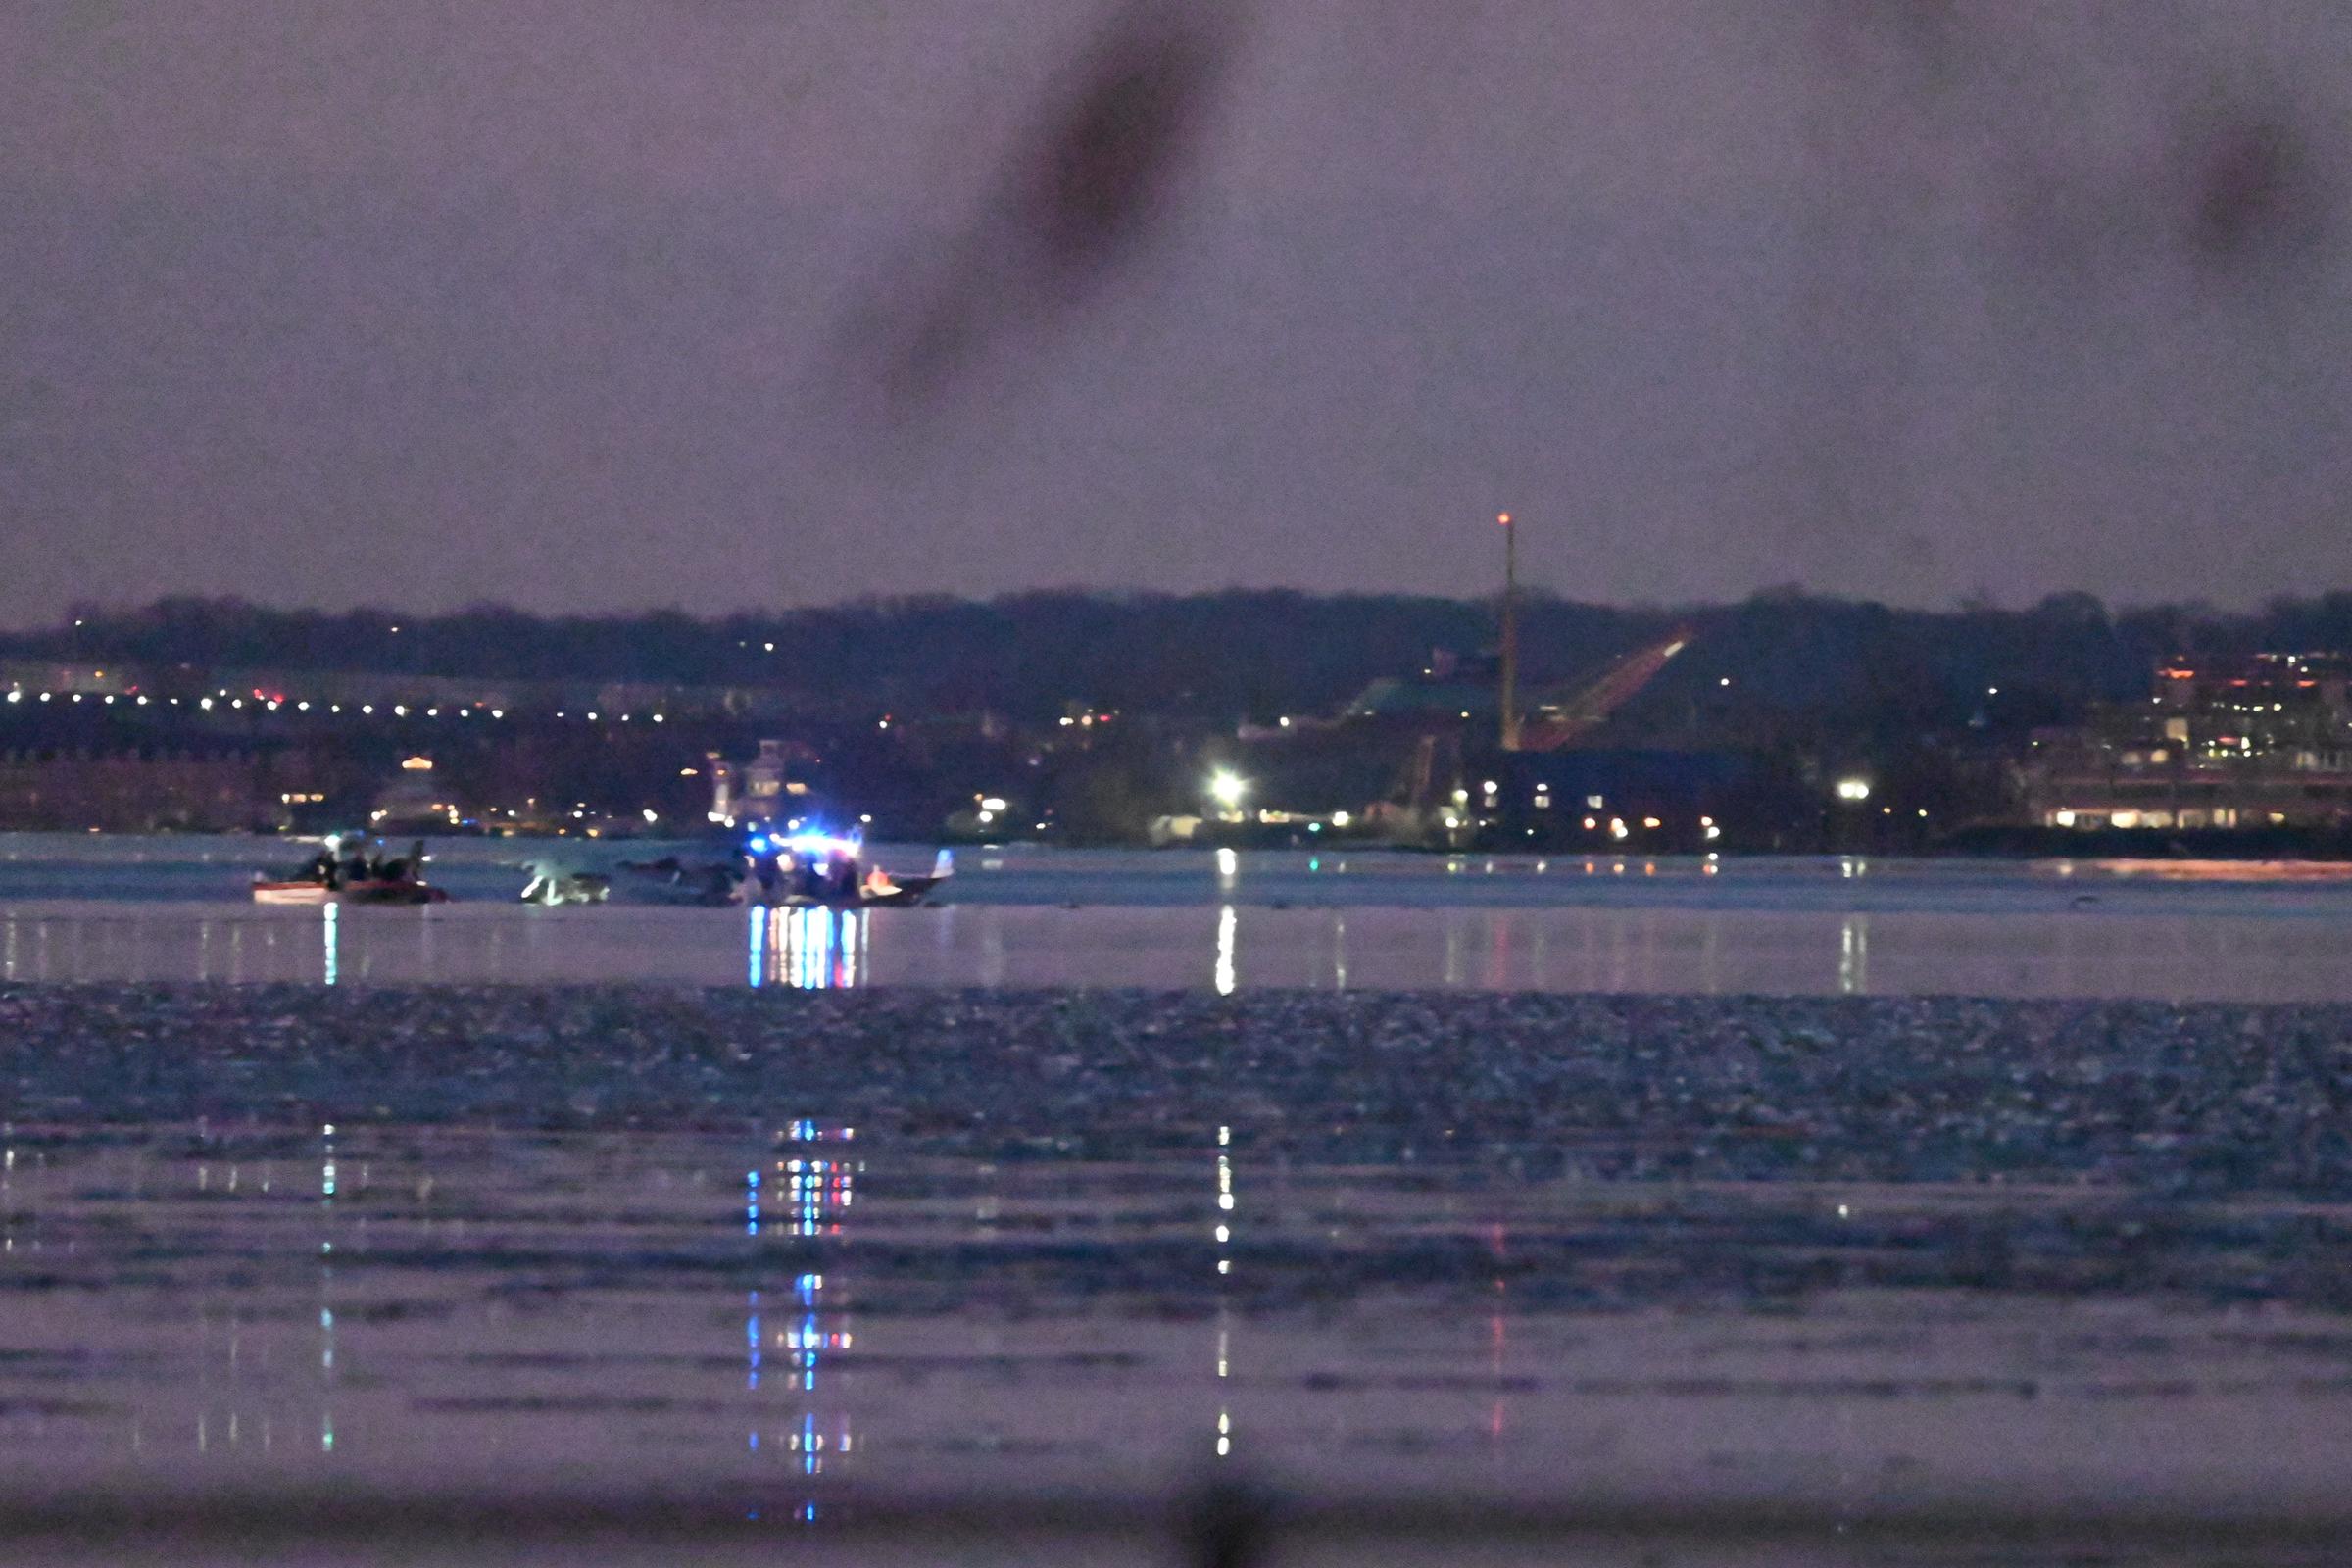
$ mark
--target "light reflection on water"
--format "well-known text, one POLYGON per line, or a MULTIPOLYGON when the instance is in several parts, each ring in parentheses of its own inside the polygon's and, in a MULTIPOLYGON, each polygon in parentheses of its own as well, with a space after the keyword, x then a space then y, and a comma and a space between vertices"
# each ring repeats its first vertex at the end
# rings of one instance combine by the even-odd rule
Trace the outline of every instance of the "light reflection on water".
MULTIPOLYGON (((209 1486, 368 1476, 449 1485, 484 1473, 524 1488, 600 1470, 645 1486, 695 1480, 718 1460, 714 1413, 739 1458, 724 1473, 751 1482, 792 1481, 783 1518, 817 1522, 824 1484, 861 1449, 859 1386, 830 1371, 866 1340, 855 1321, 853 1218, 867 1165, 857 1127, 801 1118, 760 1139, 734 1189, 735 1243, 720 1240, 728 1140, 689 1136, 503 1137, 397 1127, 220 1132, 203 1125, 99 1137, 0 1125, 0 1291, 12 1303, 0 1341, 0 1499, 112 1476, 209 1486), (706 1372, 729 1364, 741 1393, 722 1396, 706 1372), (721 1318, 737 1348, 718 1351, 721 1318)), ((887 1374, 864 1389, 893 1405, 887 1374)), ((902 1356, 943 1350, 909 1342, 902 1356)))
POLYGON ((275 982, 346 986, 630 982, 788 989, 898 986, 1138 987, 1217 992, 1277 989, 2082 997, 2269 1001, 2352 1000, 2352 917, 2020 909, 2011 912, 1638 907, 1270 907, 1229 903, 1205 906, 956 906, 914 910, 570 908, 459 905, 425 910, 83 904, 0 906, 0 981, 275 982))
POLYGON ((1213 1453, 1219 1460, 1230 1459, 1234 1452, 1232 1413, 1229 1385, 1232 1373, 1232 1251, 1239 1223, 1230 1125, 1217 1127, 1215 1159, 1216 1210, 1211 1236, 1215 1247, 1215 1337, 1214 1371, 1216 1382, 1217 1405, 1213 1453))
MULTIPOLYGON (((805 1269, 795 1276, 780 1327, 764 1330, 759 1291, 750 1292, 746 1331, 746 1393, 760 1393, 764 1332, 772 1332, 772 1347, 785 1352, 784 1405, 764 1431, 757 1415, 747 1434, 747 1451, 781 1450, 788 1468, 797 1468, 806 1485, 789 1514, 804 1525, 819 1522, 821 1501, 815 1479, 856 1452, 857 1437, 853 1408, 836 1397, 830 1377, 820 1390, 820 1373, 829 1355, 854 1352, 858 1339, 848 1311, 852 1300, 847 1265, 828 1260, 821 1269, 805 1269)), ((841 1240, 848 1229, 858 1176, 865 1166, 840 1147, 855 1139, 855 1127, 823 1128, 803 1120, 789 1129, 788 1151, 773 1161, 770 1176, 781 1180, 785 1228, 794 1238, 841 1240)), ((760 1171, 750 1173, 749 1234, 757 1238, 760 1221, 760 1171)))
MULTIPOLYGON (((2281 1505, 2330 1496, 2352 1421, 2328 1322, 2278 1310, 2256 1335, 2242 1315, 2182 1299, 2069 1305, 2021 1291, 1988 1315, 1983 1291, 1826 1290, 1767 1314, 1723 1288, 1725 1249, 1824 1249, 1828 1198, 1802 1184, 1676 1217, 1701 1195, 1628 1195, 1582 1183, 1495 1184, 1490 1172, 1250 1162, 1246 1136, 1223 1124, 1124 1163, 954 1156, 905 1135, 803 1119, 741 1134, 497 1133, 393 1126, 0 1133, 0 1286, 10 1303, 0 1373, 0 1498, 57 1487, 409 1486, 728 1487, 777 1526, 824 1525, 845 1497, 957 1487, 999 1496, 1081 1481, 1157 1487, 1206 1461, 1334 1488, 1622 1482, 1861 1500, 1896 1466, 1914 1487, 2053 1487, 2194 1497, 2256 1485, 2281 1505), (1683 1266, 1690 1282, 1670 1312, 1594 1308, 1579 1297, 1683 1266), (2268 1453, 2254 1433, 2291 1409, 2299 1443, 2268 1453), (1645 1227, 1644 1269, 1626 1274, 1629 1227, 1645 1227)), ((1841 1189, 1835 1212, 1904 1235, 1965 1196, 1841 1189)), ((1985 1197, 1984 1211, 2065 1196, 1985 1197)))
POLYGON ((748 930, 747 985, 755 990, 770 987, 809 990, 854 988, 860 983, 859 964, 869 918, 858 911, 814 907, 771 909, 756 906, 744 912, 748 930))

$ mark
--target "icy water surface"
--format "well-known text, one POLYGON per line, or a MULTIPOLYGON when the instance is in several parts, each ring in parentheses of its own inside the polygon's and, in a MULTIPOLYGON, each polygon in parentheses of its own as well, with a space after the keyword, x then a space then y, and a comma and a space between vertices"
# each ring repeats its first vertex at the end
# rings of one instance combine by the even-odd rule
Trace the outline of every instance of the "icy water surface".
POLYGON ((2302 1562, 2296 1531, 2332 1535, 2352 1430, 2352 1148, 2340 1115, 2349 1017, 2341 1008, 1897 1002, 891 992, 808 997, 699 992, 0 987, 0 1515, 151 1507, 388 1506, 429 1539, 432 1498, 539 1523, 547 1561, 592 1560, 561 1521, 618 1509, 612 1553, 665 1561, 643 1532, 683 1531, 706 1560, 753 1560, 784 1532, 846 1560, 939 1561, 922 1533, 960 1520, 960 1561, 1168 1561, 1171 1538, 1134 1523, 1212 1476, 1243 1480, 1316 1515, 1282 1561, 1472 1560, 1765 1561, 2302 1562), (2032 1553, 1963 1554, 1935 1520, 2041 1522, 2032 1553), (1598 1522, 1643 1535, 1638 1549, 1581 1536, 1598 1522))
POLYGON ((2230 1304, 2231 1283, 2191 1239, 2174 1239, 2177 1301, 2033 1279, 1988 1296, 1982 1257, 1937 1254, 1938 1240, 2108 1209, 2078 1195, 1845 1187, 1751 1194, 1697 1188, 1646 1192, 1268 1161, 1203 1133, 1125 1162, 944 1158, 907 1136, 807 1123, 750 1136, 545 1134, 322 1124, 306 1132, 174 1128, 107 1135, 20 1128, 9 1136, 0 1439, 10 1493, 473 1495, 486 1478, 514 1496, 693 1494, 752 1521, 813 1532, 902 1499, 1150 1495, 1217 1467, 1336 1499, 1478 1494, 1523 1503, 1804 1503, 1826 1524, 1898 1503, 2029 1507, 2205 1504, 2287 1515, 2333 1507, 2352 1435, 2343 1319, 2286 1302, 2230 1304))

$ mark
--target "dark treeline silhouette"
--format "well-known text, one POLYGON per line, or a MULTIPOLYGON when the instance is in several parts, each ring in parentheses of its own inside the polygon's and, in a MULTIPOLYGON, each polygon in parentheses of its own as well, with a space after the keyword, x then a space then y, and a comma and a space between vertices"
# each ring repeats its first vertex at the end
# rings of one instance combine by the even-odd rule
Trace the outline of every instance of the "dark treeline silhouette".
MULTIPOLYGON (((239 666, 777 687, 828 705, 913 711, 987 710, 1014 717, 1049 717, 1068 702, 1215 721, 1332 711, 1375 677, 1418 672, 1434 648, 1473 652, 1494 642, 1493 605, 1419 596, 1317 596, 1277 589, 1182 596, 1038 591, 992 600, 902 599, 704 619, 671 610, 628 616, 544 617, 494 605, 429 617, 371 608, 339 613, 272 609, 232 600, 168 599, 137 610, 78 609, 66 626, 0 635, 0 654, 22 658, 128 661, 161 665, 239 666)), ((1641 642, 1688 626, 1694 641, 1628 715, 1693 726, 1752 715, 1833 714, 1873 727, 1992 721, 2000 727, 2063 720, 2088 703, 2144 693, 2154 661, 2178 653, 2352 647, 2352 592, 2277 603, 2255 613, 2171 606, 2113 612, 2088 594, 2056 595, 2029 609, 1905 610, 1780 589, 1730 605, 1675 609, 1603 607, 1531 595, 1522 613, 1523 665, 1531 683, 1577 679, 1641 642)))

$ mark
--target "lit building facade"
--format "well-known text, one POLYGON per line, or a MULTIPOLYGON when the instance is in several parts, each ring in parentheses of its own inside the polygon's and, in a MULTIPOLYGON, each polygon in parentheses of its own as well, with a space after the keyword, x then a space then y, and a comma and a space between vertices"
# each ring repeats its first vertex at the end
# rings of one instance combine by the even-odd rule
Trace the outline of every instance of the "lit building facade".
POLYGON ((706 756, 712 791, 710 821, 727 826, 760 825, 803 815, 808 808, 808 783, 792 776, 798 764, 806 760, 801 749, 777 739, 762 739, 754 758, 744 762, 731 761, 715 752, 706 756))
POLYGON ((400 763, 400 772, 380 789, 368 817, 371 830, 382 832, 416 831, 443 831, 460 824, 465 814, 452 790, 436 777, 430 758, 419 755, 407 758, 400 763))
POLYGON ((2039 732, 2020 766, 2020 784, 2031 821, 2059 828, 2228 829, 2338 826, 2352 818, 2352 659, 2336 654, 2263 654, 2233 659, 2177 660, 2158 669, 2149 699, 2105 710, 2080 728, 2039 732))

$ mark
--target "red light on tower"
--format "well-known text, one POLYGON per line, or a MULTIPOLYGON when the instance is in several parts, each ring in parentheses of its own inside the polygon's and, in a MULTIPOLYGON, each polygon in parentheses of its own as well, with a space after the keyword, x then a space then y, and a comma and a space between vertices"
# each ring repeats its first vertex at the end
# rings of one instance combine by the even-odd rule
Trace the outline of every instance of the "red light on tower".
POLYGON ((1509 513, 1505 512, 1499 514, 1497 518, 1498 524, 1507 527, 1511 524, 1512 518, 1509 513))

